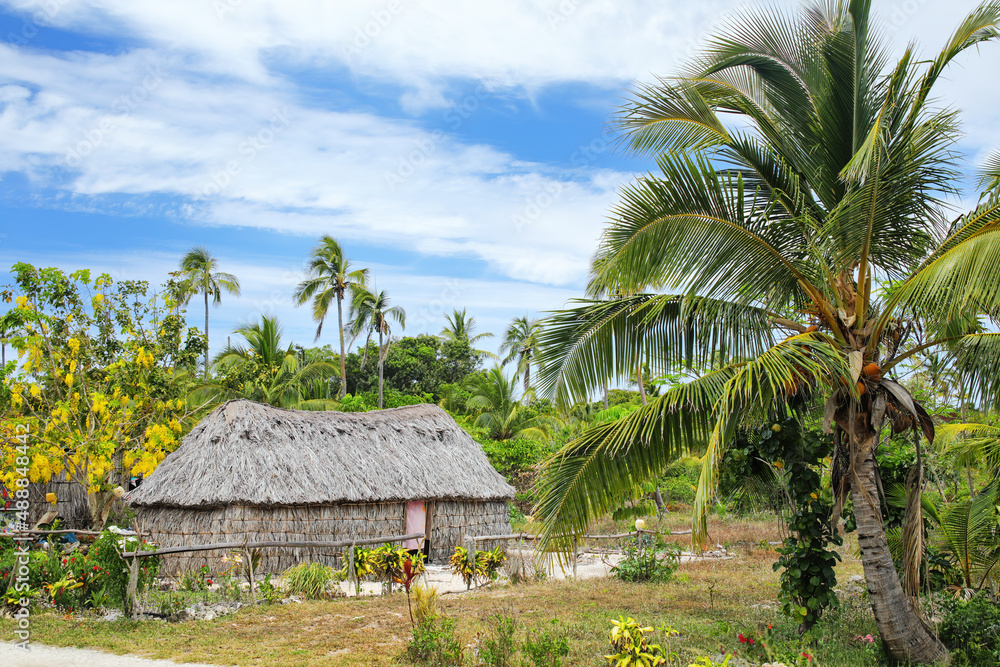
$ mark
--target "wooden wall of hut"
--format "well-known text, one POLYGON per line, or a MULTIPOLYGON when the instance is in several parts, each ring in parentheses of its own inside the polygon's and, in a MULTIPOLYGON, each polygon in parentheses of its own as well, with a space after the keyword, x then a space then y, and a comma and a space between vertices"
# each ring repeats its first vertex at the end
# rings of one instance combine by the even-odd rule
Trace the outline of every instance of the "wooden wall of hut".
MULTIPOLYGON (((507 501, 463 501, 434 501, 433 506, 431 545, 429 560, 436 563, 446 563, 454 550, 455 546, 463 545, 465 536, 508 534, 512 531, 509 521, 509 507, 507 501)), ((479 549, 491 549, 498 545, 505 546, 502 542, 477 544, 479 549)))
POLYGON ((51 509, 51 505, 46 501, 46 494, 55 492, 57 500, 56 510, 63 521, 63 528, 88 529, 91 525, 91 518, 87 490, 80 484, 66 479, 65 472, 52 478, 48 483, 37 483, 29 485, 29 527, 34 525, 47 512, 51 509))
MULTIPOLYGON (((163 547, 221 542, 284 540, 336 541, 404 534, 405 502, 361 504, 263 507, 241 506, 203 510, 172 508, 137 508, 137 527, 150 534, 149 539, 163 547)), ((501 534, 511 532, 507 501, 433 501, 430 562, 446 563, 455 546, 461 545, 465 535, 501 534)), ((277 574, 300 562, 321 562, 337 568, 341 567, 340 550, 289 548, 262 550, 258 572, 277 574)), ((221 559, 226 553, 216 551, 166 556, 160 572, 175 577, 206 565, 214 575, 225 571, 232 564, 221 559)), ((480 548, 492 548, 497 544, 479 544, 480 548)))
MULTIPOLYGON (((149 539, 164 547, 222 542, 265 541, 336 541, 402 534, 405 503, 376 503, 314 506, 290 506, 268 507, 238 506, 208 510, 198 510, 171 508, 138 508, 137 525, 150 535, 149 539)), ((259 572, 277 574, 300 562, 319 562, 340 568, 340 550, 303 548, 261 549, 259 572)), ((214 575, 224 571, 232 564, 221 559, 226 553, 214 551, 165 556, 161 571, 174 577, 207 566, 214 575)))

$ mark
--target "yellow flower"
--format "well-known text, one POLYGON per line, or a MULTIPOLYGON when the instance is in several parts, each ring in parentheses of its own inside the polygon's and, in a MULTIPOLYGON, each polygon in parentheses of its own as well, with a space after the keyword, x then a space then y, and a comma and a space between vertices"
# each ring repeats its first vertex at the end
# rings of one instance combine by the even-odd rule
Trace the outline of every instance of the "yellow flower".
POLYGON ((29 390, 31 395, 35 398, 39 398, 41 395, 41 391, 37 384, 32 384, 29 390))
POLYGON ((819 497, 817 493, 814 492, 810 494, 810 496, 813 500, 817 500, 819 497))
POLYGON ((27 308, 27 303, 28 301, 26 296, 19 296, 16 300, 16 306, 19 308, 27 308))
POLYGON ((71 360, 70 364, 69 365, 69 369, 71 373, 75 372, 75 371, 77 364, 76 360, 71 360))
POLYGON ((73 373, 69 373, 65 376, 64 380, 67 386, 71 386, 74 378, 73 373))
POLYGON ((781 460, 778 460, 773 463, 774 467, 779 469, 783 468, 784 464, 781 460))
POLYGON ((75 338, 67 338, 67 344, 73 353, 74 354, 78 354, 80 347, 80 341, 75 338))

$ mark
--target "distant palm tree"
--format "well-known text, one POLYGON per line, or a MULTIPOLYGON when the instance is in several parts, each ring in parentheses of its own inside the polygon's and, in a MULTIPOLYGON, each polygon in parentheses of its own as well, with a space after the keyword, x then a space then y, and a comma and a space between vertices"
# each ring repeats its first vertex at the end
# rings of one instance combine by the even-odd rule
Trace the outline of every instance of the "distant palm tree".
POLYGON ((468 344, 471 352, 488 357, 496 359, 496 355, 489 351, 474 349, 473 345, 480 340, 494 337, 493 333, 487 332, 475 334, 477 326, 475 317, 466 315, 466 309, 454 309, 452 315, 446 315, 446 325, 438 336, 448 341, 459 341, 468 344))
POLYGON ((341 383, 339 395, 342 399, 346 392, 345 341, 342 302, 348 289, 354 286, 362 286, 366 284, 368 276, 368 268, 351 270, 351 261, 344 257, 343 250, 339 242, 328 235, 324 235, 319 239, 319 243, 312 251, 307 278, 296 287, 294 297, 297 304, 301 305, 312 299, 314 320, 318 322, 315 340, 319 340, 326 315, 332 301, 336 298, 340 344, 340 373, 341 383))
POLYGON ((199 386, 192 394, 197 403, 208 402, 213 403, 234 398, 244 398, 280 407, 307 409, 329 409, 335 402, 322 399, 303 400, 303 389, 306 384, 318 379, 328 378, 336 373, 336 368, 328 362, 303 362, 292 344, 285 346, 282 340, 282 328, 275 317, 262 316, 260 322, 245 323, 232 331, 244 339, 246 344, 229 344, 216 358, 215 364, 221 370, 217 379, 199 386))
POLYGON ((503 366, 516 360, 518 374, 523 374, 524 388, 526 394, 530 389, 530 367, 532 354, 536 346, 539 327, 538 319, 529 319, 525 316, 513 319, 505 332, 504 337, 499 349, 500 355, 507 354, 502 359, 503 366))
POLYGON ((205 377, 207 378, 209 366, 208 340, 209 336, 209 296, 212 295, 214 305, 220 305, 222 292, 225 291, 238 297, 240 293, 240 286, 238 278, 232 274, 217 271, 218 261, 205 246, 195 246, 182 258, 180 274, 183 278, 183 302, 185 306, 195 294, 203 293, 205 305, 205 337, 206 341, 205 360, 205 377))
POLYGON ((391 330, 388 319, 394 319, 405 330, 405 310, 398 306, 391 306, 389 297, 385 291, 374 292, 362 285, 358 285, 352 291, 350 333, 355 337, 367 331, 365 347, 366 351, 373 334, 377 332, 379 341, 378 370, 378 406, 380 410, 383 406, 383 364, 388 351, 391 339, 391 330))
POLYGON ((487 429, 491 438, 504 440, 516 437, 544 440, 548 438, 545 428, 537 418, 531 418, 524 407, 516 400, 515 395, 518 378, 516 374, 509 378, 505 376, 500 366, 495 366, 487 371, 470 375, 463 386, 470 395, 466 402, 466 407, 478 415, 474 424, 487 429))

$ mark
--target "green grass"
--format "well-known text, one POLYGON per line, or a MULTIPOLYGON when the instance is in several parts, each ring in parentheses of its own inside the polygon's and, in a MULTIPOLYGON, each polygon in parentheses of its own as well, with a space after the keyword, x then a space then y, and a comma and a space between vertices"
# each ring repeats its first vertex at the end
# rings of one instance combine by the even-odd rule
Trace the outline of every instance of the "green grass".
MULTIPOLYGON (((509 607, 527 628, 552 630, 569 637, 571 652, 566 665, 606 665, 602 655, 608 652, 607 636, 613 619, 629 615, 645 625, 672 627, 681 636, 669 638, 669 647, 685 667, 696 655, 745 650, 736 634, 761 636, 769 624, 776 641, 790 650, 798 648, 797 628, 777 611, 777 574, 770 570, 777 554, 760 544, 762 525, 730 519, 717 526, 716 535, 725 534, 736 557, 730 560, 711 560, 681 565, 675 580, 665 584, 628 584, 615 580, 553 581, 440 596, 439 610, 457 621, 457 631, 462 644, 471 644, 483 629, 483 618, 501 607, 509 607)), ((157 658, 239 665, 406 665, 400 657, 411 634, 406 597, 399 593, 387 597, 351 598, 249 608, 214 621, 177 624, 123 621, 103 624, 90 617, 66 617, 53 611, 32 616, 32 640, 45 644, 88 647, 157 658)), ((855 637, 877 632, 866 600, 853 596, 822 620, 814 632, 816 643, 809 648, 824 667, 861 667, 877 664, 875 658, 855 637)), ((860 564, 847 548, 837 579, 861 573, 860 564)), ((2 620, 0 633, 11 637, 11 620, 2 620)), ((652 639, 665 641, 661 633, 652 639)))

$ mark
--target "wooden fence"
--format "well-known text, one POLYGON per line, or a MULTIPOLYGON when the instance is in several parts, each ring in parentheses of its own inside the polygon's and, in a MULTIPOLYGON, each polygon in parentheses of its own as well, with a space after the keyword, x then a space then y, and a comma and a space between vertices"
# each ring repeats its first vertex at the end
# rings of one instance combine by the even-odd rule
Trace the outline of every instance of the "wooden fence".
MULTIPOLYGON (((512 534, 475 536, 465 535, 464 542, 466 546, 468 563, 474 563, 477 551, 477 543, 487 541, 503 541, 516 540, 520 541, 541 539, 540 535, 525 533, 516 533, 512 534)), ((635 531, 617 534, 603 535, 585 534, 581 536, 572 535, 573 546, 571 558, 574 578, 577 574, 577 561, 579 549, 578 539, 622 539, 632 537, 638 538, 641 534, 661 535, 665 533, 641 529, 635 531)), ((672 535, 679 535, 690 534, 691 530, 671 531, 665 534, 672 535)), ((559 534, 551 537, 567 537, 569 534, 559 534)))
POLYGON ((256 603, 255 595, 252 550, 263 548, 341 548, 350 547, 349 566, 349 577, 353 577, 357 586, 357 576, 354 570, 355 555, 354 551, 357 546, 402 542, 413 539, 423 538, 426 533, 420 532, 397 536, 385 536, 344 541, 251 541, 176 546, 144 551, 122 551, 118 554, 129 563, 129 578, 126 599, 126 613, 134 618, 138 615, 137 586, 138 582, 139 560, 146 557, 169 554, 221 550, 235 550, 242 551, 247 563, 251 602, 256 603))

